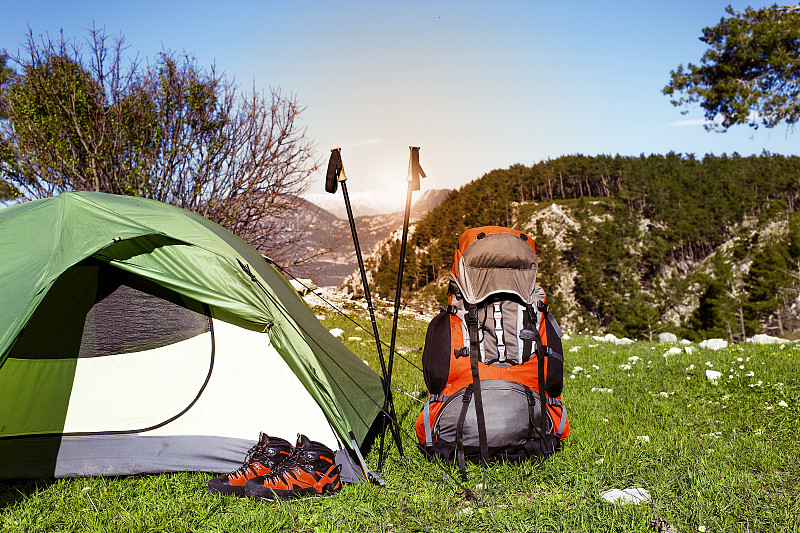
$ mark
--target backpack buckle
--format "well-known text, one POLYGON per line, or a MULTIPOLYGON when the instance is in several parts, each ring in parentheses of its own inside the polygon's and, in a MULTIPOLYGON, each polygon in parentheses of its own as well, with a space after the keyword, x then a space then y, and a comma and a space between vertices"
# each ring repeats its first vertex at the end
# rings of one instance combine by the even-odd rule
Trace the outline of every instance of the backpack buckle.
POLYGON ((537 306, 539 311, 545 314, 549 314, 549 305, 543 302, 544 301, 539 301, 537 306))
POLYGON ((522 329, 519 334, 519 338, 523 340, 528 340, 535 341, 535 332, 532 330, 526 329, 522 329))
POLYGON ((466 404, 470 404, 473 393, 473 389, 470 387, 468 387, 462 397, 462 402, 466 404))
POLYGON ((529 406, 535 406, 537 401, 536 396, 533 390, 529 388, 526 387, 526 390, 525 390, 529 406))
POLYGON ((455 358, 457 359, 461 357, 469 357, 470 353, 470 351, 468 347, 464 347, 460 349, 455 349, 453 350, 455 358))

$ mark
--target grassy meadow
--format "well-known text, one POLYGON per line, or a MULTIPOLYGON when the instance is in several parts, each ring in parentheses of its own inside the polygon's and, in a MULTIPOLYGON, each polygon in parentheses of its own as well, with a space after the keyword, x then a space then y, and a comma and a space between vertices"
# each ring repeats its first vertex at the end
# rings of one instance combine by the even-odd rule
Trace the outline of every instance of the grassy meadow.
MULTIPOLYGON (((443 468, 424 459, 411 438, 403 437, 406 459, 401 461, 393 444, 382 473, 387 486, 347 485, 336 495, 299 501, 270 503, 207 495, 208 472, 122 477, 0 482, 0 531, 5 532, 85 531, 292 531, 315 532, 338 531, 492 531, 592 532, 597 531, 763 532, 800 531, 800 344, 755 346, 747 344, 714 351, 692 345, 693 353, 666 353, 674 346, 643 342, 622 346, 596 341, 590 336, 573 335, 565 342, 565 390, 562 397, 570 416, 571 434, 559 452, 542 463, 492 464, 487 472, 472 465, 468 485, 472 489, 486 480, 484 489, 476 491, 483 505, 467 500, 443 468), (652 501, 638 505, 605 502, 600 495, 608 489, 644 488, 652 501), (716 381, 707 380, 706 370, 722 372, 716 381)), ((402 427, 410 434, 426 393, 420 369, 426 322, 402 318, 397 342, 406 353, 394 363, 395 404, 402 427)), ((343 342, 379 372, 374 344, 367 333, 329 310, 316 309, 327 327, 344 329, 343 342)), ((377 443, 366 457, 373 469, 377 465, 377 443)), ((381 326, 388 343, 391 321, 382 318, 381 326)), ((369 329, 368 318, 358 318, 369 329)))

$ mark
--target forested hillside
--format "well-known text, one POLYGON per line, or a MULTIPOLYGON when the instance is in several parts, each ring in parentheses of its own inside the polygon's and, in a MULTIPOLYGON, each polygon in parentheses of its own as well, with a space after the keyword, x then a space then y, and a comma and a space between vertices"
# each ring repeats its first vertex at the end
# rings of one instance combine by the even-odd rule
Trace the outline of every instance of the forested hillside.
MULTIPOLYGON (((459 235, 470 226, 507 225, 529 232, 535 238, 541 262, 539 281, 549 295, 549 301, 569 327, 596 329, 642 338, 666 329, 690 336, 717 336, 733 340, 762 331, 788 336, 800 327, 800 158, 768 154, 757 156, 691 156, 672 153, 638 157, 570 156, 529 166, 518 165, 489 173, 454 192, 415 226, 407 257, 405 284, 415 294, 436 281, 436 297, 444 301, 447 275, 459 235)), ((398 260, 395 246, 380 257, 376 278, 377 292, 391 294, 398 260)))

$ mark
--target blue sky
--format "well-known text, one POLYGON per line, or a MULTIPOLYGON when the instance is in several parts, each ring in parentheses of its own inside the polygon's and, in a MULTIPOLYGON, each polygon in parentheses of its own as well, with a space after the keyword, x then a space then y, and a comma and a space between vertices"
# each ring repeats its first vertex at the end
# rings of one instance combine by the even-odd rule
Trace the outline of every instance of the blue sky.
MULTIPOLYGON (((453 2, 297 1, 291 2, 49 1, 30 0, 3 6, 0 21, 0 46, 14 54, 23 45, 28 28, 35 34, 83 38, 92 22, 112 35, 124 34, 130 53, 151 59, 163 48, 194 53, 202 66, 214 64, 244 87, 277 88, 295 94, 306 109, 302 117, 308 136, 316 141, 319 157, 326 160, 331 147, 340 146, 353 198, 403 204, 409 145, 421 145, 420 161, 429 178, 422 183, 425 188, 457 188, 493 169, 520 163, 527 165, 569 154, 643 154, 675 152, 702 154, 800 153, 800 138, 782 126, 769 130, 738 126, 723 134, 706 132, 700 124, 703 115, 698 108, 683 116, 661 92, 673 68, 699 59, 706 47, 698 40, 702 28, 718 23, 728 3, 738 10, 770 3, 702 0, 591 2, 587 1, 453 2)), ((309 192, 325 199, 322 171, 311 184, 309 192)))

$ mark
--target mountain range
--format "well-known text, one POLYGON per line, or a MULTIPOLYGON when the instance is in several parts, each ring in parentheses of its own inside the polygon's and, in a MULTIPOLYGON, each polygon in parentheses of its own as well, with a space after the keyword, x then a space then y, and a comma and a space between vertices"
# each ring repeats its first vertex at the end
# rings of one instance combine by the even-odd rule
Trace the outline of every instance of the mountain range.
MULTIPOLYGON (((292 222, 298 228, 304 228, 306 237, 302 252, 308 256, 317 256, 300 268, 294 269, 295 275, 311 279, 318 287, 339 287, 346 277, 352 274, 358 269, 356 253, 352 240, 349 221, 303 198, 292 222)), ((390 213, 356 216, 354 220, 362 253, 365 258, 374 252, 377 246, 394 232, 403 227, 404 210, 390 213)), ((433 189, 420 192, 413 199, 410 214, 410 222, 416 222, 447 198, 451 191, 447 189, 433 189)), ((344 200, 340 200, 344 209, 344 200)))

